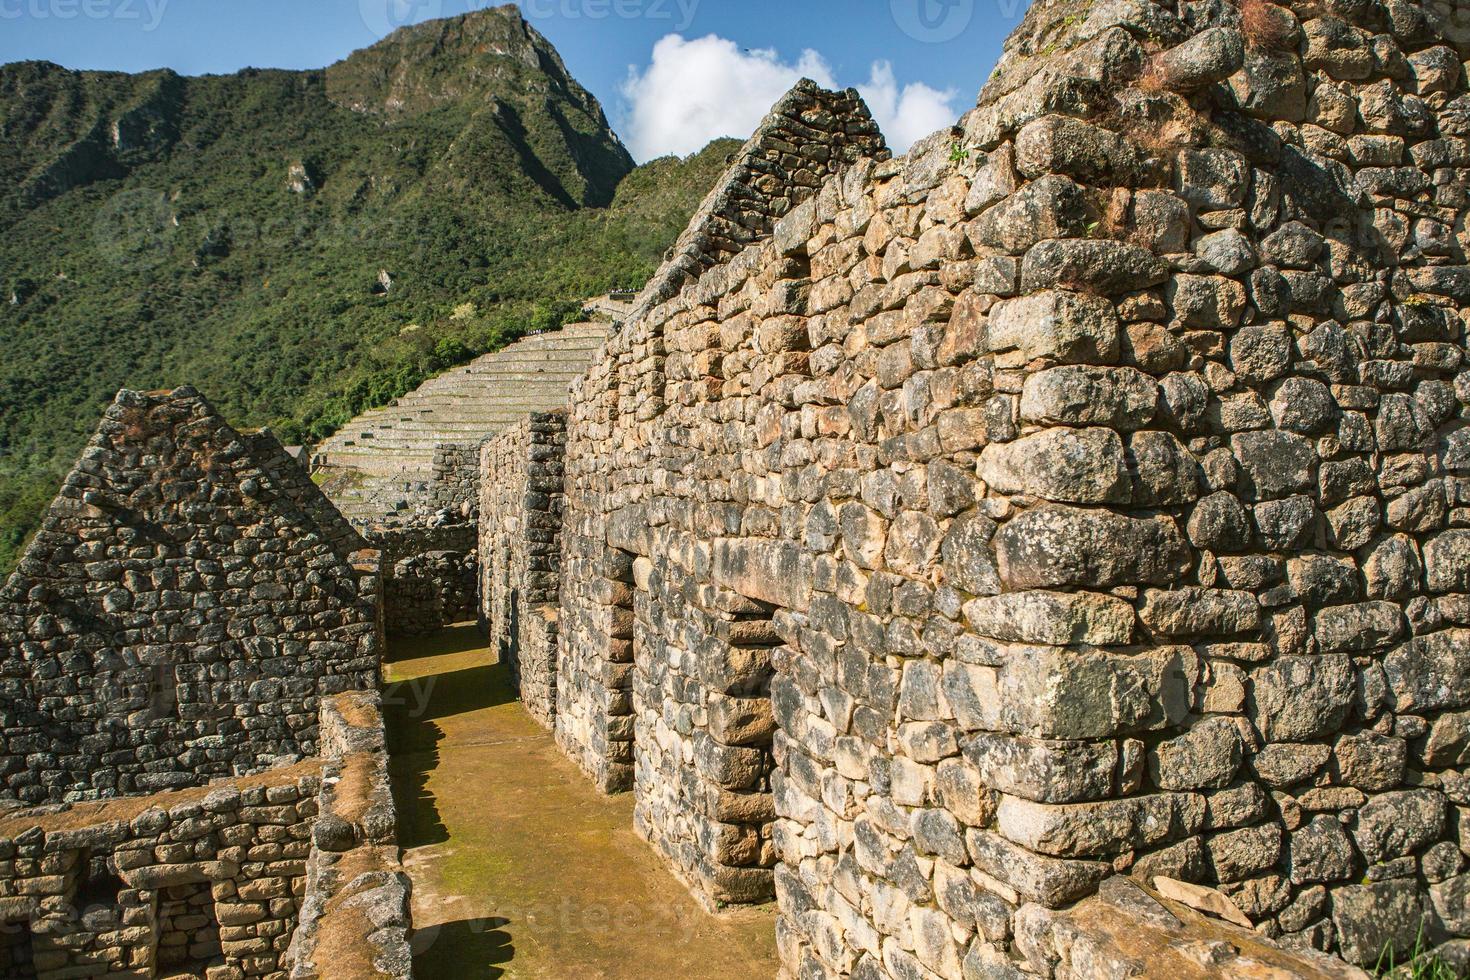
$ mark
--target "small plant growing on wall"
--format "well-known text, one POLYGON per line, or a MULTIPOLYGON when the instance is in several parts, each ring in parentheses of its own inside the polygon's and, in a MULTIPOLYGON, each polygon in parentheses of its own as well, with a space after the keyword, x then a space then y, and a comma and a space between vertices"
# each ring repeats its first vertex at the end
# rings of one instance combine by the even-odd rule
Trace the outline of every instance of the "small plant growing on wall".
POLYGON ((1254 49, 1266 51, 1281 51, 1296 48, 1298 34, 1297 22, 1292 14, 1283 8, 1266 0, 1239 0, 1238 5, 1241 17, 1241 30, 1247 44, 1254 49))
POLYGON ((1449 964, 1426 948, 1422 922, 1413 950, 1401 964, 1390 945, 1385 945, 1373 969, 1373 974, 1385 980, 1455 980, 1459 975, 1449 964))

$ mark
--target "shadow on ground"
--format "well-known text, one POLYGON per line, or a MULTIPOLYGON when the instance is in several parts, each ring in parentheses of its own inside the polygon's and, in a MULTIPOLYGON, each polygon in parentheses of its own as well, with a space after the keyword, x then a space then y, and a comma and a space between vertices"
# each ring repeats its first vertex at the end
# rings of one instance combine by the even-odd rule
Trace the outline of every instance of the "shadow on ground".
POLYGON ((464 919, 426 928, 415 932, 411 942, 414 975, 425 978, 455 978, 459 980, 478 980, 482 977, 493 979, 507 975, 502 965, 512 961, 515 952, 510 935, 504 929, 510 921, 499 917, 477 919, 464 919), (475 964, 470 973, 466 973, 467 964, 475 964), (479 964, 484 964, 484 972, 479 972, 479 964))
POLYGON ((478 980, 483 977, 532 980, 646 980, 650 977, 676 977, 682 980, 748 980, 777 974, 773 906, 711 915, 702 908, 634 829, 632 794, 605 798, 515 699, 506 668, 499 666, 473 623, 431 637, 397 640, 387 669, 387 720, 405 866, 413 881, 414 974, 422 980, 478 980))
POLYGON ((388 663, 399 667, 392 675, 403 677, 384 686, 383 702, 394 797, 399 819, 400 846, 414 847, 445 842, 448 838, 434 795, 428 788, 429 777, 443 761, 440 744, 446 737, 440 720, 516 701, 507 670, 501 665, 484 663, 484 641, 476 624, 461 624, 424 638, 394 637, 390 644, 388 663))

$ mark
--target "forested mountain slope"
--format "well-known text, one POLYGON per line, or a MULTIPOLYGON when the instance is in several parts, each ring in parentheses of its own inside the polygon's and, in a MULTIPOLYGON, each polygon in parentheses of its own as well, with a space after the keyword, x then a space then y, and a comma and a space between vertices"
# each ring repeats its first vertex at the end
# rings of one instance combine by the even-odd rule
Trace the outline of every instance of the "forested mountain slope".
POLYGON ((573 315, 581 298, 648 276, 714 179, 735 143, 724 141, 687 160, 660 160, 636 169, 595 99, 572 78, 551 44, 509 6, 413 26, 322 71, 247 70, 233 75, 186 78, 165 70, 138 75, 70 70, 37 61, 0 67, 0 446, 0 571, 10 567, 21 541, 117 389, 194 384, 238 425, 271 425, 289 442, 319 438, 357 413, 411 389, 431 374, 573 315))

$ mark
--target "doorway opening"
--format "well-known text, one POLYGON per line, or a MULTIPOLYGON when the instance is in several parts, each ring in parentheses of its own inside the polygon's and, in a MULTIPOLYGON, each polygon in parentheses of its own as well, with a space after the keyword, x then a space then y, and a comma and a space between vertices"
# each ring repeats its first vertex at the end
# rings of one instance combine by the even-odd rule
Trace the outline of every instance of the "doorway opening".
POLYGON ((0 922, 0 977, 28 980, 37 977, 34 961, 33 937, 29 922, 25 921, 0 922))

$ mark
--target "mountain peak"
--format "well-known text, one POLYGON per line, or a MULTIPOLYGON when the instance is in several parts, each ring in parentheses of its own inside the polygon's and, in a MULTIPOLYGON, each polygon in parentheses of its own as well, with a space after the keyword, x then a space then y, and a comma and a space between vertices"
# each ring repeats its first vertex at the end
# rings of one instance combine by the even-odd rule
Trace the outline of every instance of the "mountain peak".
POLYGON ((461 130, 442 165, 462 175, 481 170, 492 146, 507 147, 521 159, 521 167, 567 206, 608 203, 619 180, 635 166, 594 96, 573 79, 553 45, 523 17, 519 8, 509 4, 403 27, 371 47, 356 52, 326 70, 326 94, 334 104, 394 126, 427 115, 461 130))
POLYGON ((517 5, 508 4, 399 28, 378 43, 358 51, 328 69, 328 91, 334 101, 356 111, 390 115, 413 114, 431 109, 443 102, 463 99, 490 90, 502 92, 506 81, 523 81, 535 88, 556 89, 558 95, 574 95, 583 106, 601 111, 590 94, 573 80, 552 44, 526 21, 517 5))

